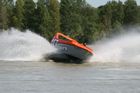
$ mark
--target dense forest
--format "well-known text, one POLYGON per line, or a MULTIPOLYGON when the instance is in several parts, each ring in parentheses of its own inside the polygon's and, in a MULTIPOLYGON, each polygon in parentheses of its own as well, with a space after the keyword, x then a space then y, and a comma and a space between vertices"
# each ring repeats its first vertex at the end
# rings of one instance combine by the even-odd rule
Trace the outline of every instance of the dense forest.
POLYGON ((136 1, 134 0, 126 0, 124 3, 120 1, 110 1, 108 2, 104 5, 97 8, 94 7, 87 3, 86 0, 61 0, 61 3, 57 0, 37 0, 39 1, 35 2, 32 0, 0 0, 0 29, 8 29, 12 27, 13 27, 20 30, 20 31, 24 31, 25 29, 29 29, 34 32, 50 40, 56 32, 61 32, 70 36, 76 39, 81 42, 91 43, 92 42, 100 39, 109 37, 113 34, 117 34, 122 33, 120 29, 124 28, 129 26, 140 25, 140 6, 138 6, 136 1))

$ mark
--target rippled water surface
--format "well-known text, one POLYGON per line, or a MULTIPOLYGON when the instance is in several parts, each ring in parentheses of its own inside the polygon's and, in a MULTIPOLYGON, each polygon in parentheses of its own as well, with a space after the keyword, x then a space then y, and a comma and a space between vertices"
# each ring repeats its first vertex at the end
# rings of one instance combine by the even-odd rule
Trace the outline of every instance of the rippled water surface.
POLYGON ((30 62, 12 61, 14 62, 8 61, 0 61, 0 92, 3 93, 140 93, 140 64, 126 63, 94 63, 74 64, 57 63, 53 62, 30 62))

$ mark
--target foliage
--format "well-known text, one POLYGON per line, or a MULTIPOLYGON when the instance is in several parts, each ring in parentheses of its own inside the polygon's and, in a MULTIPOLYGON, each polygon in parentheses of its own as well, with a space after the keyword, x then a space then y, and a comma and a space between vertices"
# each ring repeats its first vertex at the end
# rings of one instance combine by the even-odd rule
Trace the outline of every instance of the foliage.
POLYGON ((45 0, 39 0, 37 3, 37 7, 35 15, 36 15, 36 24, 35 28, 36 30, 34 31, 44 37, 50 37, 48 36, 52 33, 49 32, 49 16, 48 9, 47 9, 45 4, 45 0))
POLYGON ((16 0, 15 4, 13 0, 0 0, 0 29, 6 29, 12 27, 13 27, 17 28, 21 30, 29 29, 42 36, 50 40, 56 32, 61 32, 73 38, 78 40, 80 42, 91 43, 100 39, 109 37, 113 34, 117 34, 122 32, 119 30, 125 26, 132 25, 140 25, 140 6, 138 6, 136 1, 134 0, 128 0, 123 4, 120 0, 118 1, 113 0, 108 2, 104 5, 97 8, 94 7, 90 5, 85 1, 87 0, 61 0, 61 3, 57 0, 38 0, 36 4, 33 0, 16 0))
POLYGON ((49 25, 50 27, 49 32, 51 33, 50 36, 50 38, 51 36, 52 38, 55 33, 60 31, 60 13, 59 8, 60 10, 59 2, 56 0, 49 0, 48 3, 47 7, 48 5, 49 16, 50 14, 50 20, 52 21, 49 21, 49 25))
POLYGON ((35 19, 36 19, 35 12, 35 8, 36 6, 33 0, 25 0, 24 3, 24 7, 23 5, 24 9, 24 29, 29 29, 33 31, 35 31, 34 27, 35 29, 35 22, 36 24, 35 19))
POLYGON ((9 17, 11 12, 9 11, 13 3, 13 0, 0 0, 0 29, 7 29, 8 27, 9 22, 7 22, 11 19, 9 17))
POLYGON ((127 0, 125 3, 124 8, 125 12, 124 10, 125 15, 124 19, 124 23, 129 25, 133 25, 133 24, 137 23, 138 13, 138 8, 137 4, 135 0, 127 0))
POLYGON ((13 10, 14 12, 13 16, 12 17, 12 26, 16 27, 14 28, 22 29, 24 26, 24 22, 23 24, 24 18, 24 7, 23 9, 24 5, 24 0, 17 0, 16 3, 16 4, 13 10))

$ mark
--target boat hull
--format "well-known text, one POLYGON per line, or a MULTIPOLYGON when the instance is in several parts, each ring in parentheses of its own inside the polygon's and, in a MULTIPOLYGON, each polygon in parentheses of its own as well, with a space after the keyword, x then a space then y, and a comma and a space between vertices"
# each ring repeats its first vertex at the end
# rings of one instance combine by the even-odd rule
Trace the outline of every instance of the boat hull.
POLYGON ((82 60, 80 61, 88 59, 91 55, 92 57, 92 54, 85 50, 75 46, 71 45, 63 44, 59 44, 59 43, 56 45, 54 46, 59 50, 57 52, 52 54, 51 57, 51 59, 55 59, 59 60, 57 59, 61 60, 59 59, 66 60, 64 59, 73 60, 82 60))
POLYGON ((62 59, 62 61, 66 59, 71 60, 76 60, 74 61, 78 60, 81 61, 86 60, 91 56, 93 55, 93 50, 87 46, 85 45, 87 44, 82 44, 71 38, 61 33, 56 33, 56 34, 53 38, 51 42, 52 45, 55 46, 58 50, 57 52, 53 53, 49 56, 51 59, 62 59))

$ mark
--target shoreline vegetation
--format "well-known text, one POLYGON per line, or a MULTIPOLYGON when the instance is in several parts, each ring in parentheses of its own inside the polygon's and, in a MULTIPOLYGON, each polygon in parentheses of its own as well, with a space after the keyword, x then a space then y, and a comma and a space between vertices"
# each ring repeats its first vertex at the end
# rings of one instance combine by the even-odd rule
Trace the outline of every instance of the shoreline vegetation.
POLYGON ((38 0, 36 3, 32 0, 16 0, 16 2, 13 1, 15 0, 0 0, 0 29, 5 29, 5 30, 13 27, 20 30, 20 31, 24 31, 28 29, 40 35, 49 40, 53 37, 56 32, 61 32, 83 43, 91 43, 95 41, 99 40, 103 38, 108 38, 112 36, 112 35, 116 35, 122 33, 123 33, 121 29, 126 29, 130 26, 139 26, 140 24, 140 6, 138 6, 136 1, 134 0, 127 0, 123 3, 121 1, 110 1, 108 2, 104 5, 97 8, 94 7, 87 3, 86 0, 61 0, 61 2, 58 2, 58 0, 38 0))

